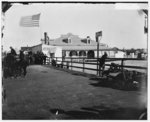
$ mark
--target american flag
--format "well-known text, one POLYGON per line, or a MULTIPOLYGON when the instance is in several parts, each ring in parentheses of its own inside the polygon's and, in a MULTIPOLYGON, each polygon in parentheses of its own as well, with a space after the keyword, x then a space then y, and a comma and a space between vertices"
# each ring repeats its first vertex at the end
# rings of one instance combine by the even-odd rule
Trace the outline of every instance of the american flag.
POLYGON ((20 26, 27 27, 39 27, 39 25, 40 13, 35 15, 29 16, 25 16, 21 18, 20 22, 20 26))

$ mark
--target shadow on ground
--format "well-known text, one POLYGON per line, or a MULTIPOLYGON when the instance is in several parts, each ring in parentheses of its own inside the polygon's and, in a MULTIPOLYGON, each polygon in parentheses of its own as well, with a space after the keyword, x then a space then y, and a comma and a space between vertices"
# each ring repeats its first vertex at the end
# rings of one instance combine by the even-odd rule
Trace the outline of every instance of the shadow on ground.
POLYGON ((88 84, 91 85, 95 87, 105 87, 119 90, 128 91, 137 91, 141 89, 141 82, 147 82, 147 77, 143 77, 145 78, 141 77, 140 77, 135 80, 139 82, 139 84, 133 84, 133 81, 131 81, 123 82, 123 78, 122 74, 119 75, 115 78, 105 78, 99 77, 93 74, 83 73, 84 72, 74 71, 70 70, 61 68, 51 67, 58 70, 64 71, 76 76, 80 76, 87 77, 92 81, 92 80, 97 81, 96 83, 94 82, 95 83, 92 82, 88 84))
POLYGON ((124 81, 120 79, 114 79, 100 78, 90 78, 90 80, 98 81, 96 83, 94 82, 93 84, 93 82, 88 85, 91 85, 95 87, 105 87, 119 90, 130 91, 135 91, 140 90, 140 86, 139 85, 141 84, 136 85, 138 84, 133 84, 132 82, 128 81, 124 81))
MULTIPOLYGON (((145 112, 146 114, 146 110, 137 109, 133 108, 119 108, 111 109, 107 107, 103 106, 95 106, 91 107, 85 107, 84 109, 84 107, 79 110, 75 110, 67 111, 60 109, 50 109, 50 110, 53 114, 57 115, 56 117, 57 119, 76 120, 138 120, 142 113, 145 112), (62 116, 63 114, 64 116, 64 117, 62 116)), ((147 118, 147 115, 145 115, 141 118, 144 120, 148 119, 147 118)))
POLYGON ((147 120, 147 109, 129 108, 119 108, 115 106, 110 108, 104 105, 99 105, 101 106, 83 107, 77 110, 65 110, 58 108, 49 108, 45 109, 45 112, 40 113, 35 111, 30 112, 30 114, 26 113, 22 113, 22 112, 19 114, 14 115, 16 116, 10 116, 3 112, 3 120, 139 120, 139 118, 142 120, 147 120))

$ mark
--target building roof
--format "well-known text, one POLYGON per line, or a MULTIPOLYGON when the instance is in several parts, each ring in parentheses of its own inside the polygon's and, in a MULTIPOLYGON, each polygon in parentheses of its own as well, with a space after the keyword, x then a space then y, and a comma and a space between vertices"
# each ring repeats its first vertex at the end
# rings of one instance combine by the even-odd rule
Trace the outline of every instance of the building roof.
MULTIPOLYGON (((71 50, 92 50, 96 51, 97 49, 97 42, 93 40, 91 40, 88 36, 88 39, 90 39, 90 43, 86 43, 87 38, 81 38, 77 35, 74 35, 70 33, 69 33, 65 35, 62 35, 58 38, 54 39, 50 39, 49 41, 49 45, 53 46, 57 46, 62 48, 62 50, 70 51, 71 50), (71 43, 69 43, 64 39, 69 39, 67 38, 71 39, 71 43)), ((100 42, 99 49, 99 50, 108 51, 113 51, 117 50, 115 48, 111 48, 106 45, 107 44, 101 44, 100 42)), ((30 47, 21 47, 25 49, 27 48, 29 49, 40 46, 41 45, 42 47, 42 44, 40 44, 30 47)))
POLYGON ((21 47, 21 50, 26 51, 31 50, 31 47, 21 47))
MULTIPOLYGON (((65 35, 62 35, 58 38, 54 39, 50 39, 49 42, 50 45, 63 46, 88 46, 86 45, 92 46, 96 46, 97 44, 97 42, 93 40, 92 41, 89 37, 90 40, 90 43, 88 43, 86 42, 87 38, 81 38, 77 35, 73 35, 72 33, 69 33, 65 35), (71 43, 67 43, 67 42, 63 40, 67 39, 69 39, 67 38, 71 39, 71 43)), ((101 44, 101 45, 105 45, 106 46, 105 44, 101 44)))
MULTIPOLYGON (((92 41, 88 35, 86 38, 81 38, 77 35, 73 35, 72 33, 67 33, 69 34, 62 35, 58 38, 54 39, 50 39, 49 42, 50 45, 58 46, 62 47, 63 50, 97 50, 97 42, 93 40, 92 41), (69 38, 71 41, 71 43, 68 43, 67 39, 69 38), (90 40, 90 43, 87 42, 87 40, 90 40)), ((105 44, 100 43, 99 50, 112 50, 112 48, 110 48, 105 44)))
POLYGON ((39 46, 42 46, 42 44, 38 44, 38 45, 31 46, 31 48, 39 46))

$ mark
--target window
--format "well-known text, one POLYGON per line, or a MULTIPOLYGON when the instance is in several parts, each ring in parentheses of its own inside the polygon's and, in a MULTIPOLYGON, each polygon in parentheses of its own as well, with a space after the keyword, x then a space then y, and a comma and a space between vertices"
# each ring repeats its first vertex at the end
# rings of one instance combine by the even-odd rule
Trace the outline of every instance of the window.
POLYGON ((68 43, 71 43, 71 39, 69 37, 68 39, 68 43))
POLYGON ((63 42, 67 43, 71 43, 71 39, 70 38, 66 38, 62 40, 63 42))
POLYGON ((88 41, 88 44, 90 44, 90 38, 88 41))
POLYGON ((68 43, 68 39, 64 38, 66 39, 63 39, 63 42, 68 43))

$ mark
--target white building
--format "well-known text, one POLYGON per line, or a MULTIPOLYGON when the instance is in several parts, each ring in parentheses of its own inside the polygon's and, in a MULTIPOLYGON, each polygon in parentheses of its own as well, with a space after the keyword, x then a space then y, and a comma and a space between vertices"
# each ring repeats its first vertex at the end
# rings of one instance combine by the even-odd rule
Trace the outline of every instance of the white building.
POLYGON ((115 53, 115 58, 124 58, 125 56, 125 52, 121 51, 117 51, 116 55, 115 53))

